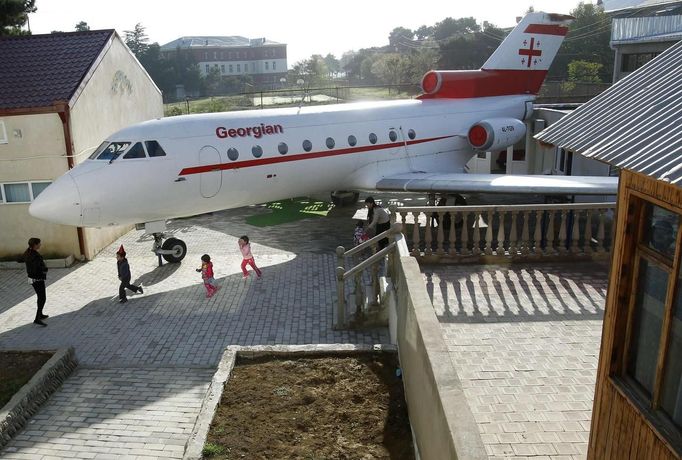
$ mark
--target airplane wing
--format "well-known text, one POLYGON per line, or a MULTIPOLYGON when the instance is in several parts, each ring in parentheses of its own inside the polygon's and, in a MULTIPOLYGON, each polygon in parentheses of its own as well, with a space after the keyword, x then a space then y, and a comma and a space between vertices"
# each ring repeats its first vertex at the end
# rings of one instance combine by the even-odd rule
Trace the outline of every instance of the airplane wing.
POLYGON ((405 173, 393 176, 385 177, 376 183, 376 189, 382 191, 398 191, 421 192, 500 193, 534 194, 547 195, 617 195, 618 177, 590 176, 528 175, 504 175, 453 173, 449 174, 425 173, 405 173))

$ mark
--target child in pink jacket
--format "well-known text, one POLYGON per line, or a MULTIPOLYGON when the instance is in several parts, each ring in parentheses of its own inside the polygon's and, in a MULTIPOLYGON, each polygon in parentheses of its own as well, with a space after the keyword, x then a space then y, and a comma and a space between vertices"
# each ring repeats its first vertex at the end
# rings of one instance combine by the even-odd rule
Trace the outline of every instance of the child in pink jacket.
POLYGON ((201 258, 202 262, 202 265, 200 269, 196 269, 196 271, 201 273, 203 281, 206 291, 206 297, 209 298, 213 296, 219 289, 214 278, 213 265, 208 254, 204 254, 201 258))
POLYGON ((257 275, 259 279, 262 275, 262 271, 256 266, 254 258, 251 252, 249 241, 249 237, 245 235, 240 238, 238 242, 243 258, 241 265, 242 270, 244 279, 248 278, 249 274, 246 268, 247 265, 249 265, 253 268, 257 275))

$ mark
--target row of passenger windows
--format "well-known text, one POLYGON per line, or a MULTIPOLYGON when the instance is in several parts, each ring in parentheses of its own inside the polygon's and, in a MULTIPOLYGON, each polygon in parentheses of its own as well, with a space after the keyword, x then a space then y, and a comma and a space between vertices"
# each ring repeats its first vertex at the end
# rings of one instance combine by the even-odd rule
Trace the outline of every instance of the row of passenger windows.
MULTIPOLYGON (((239 158, 239 151, 235 148, 229 148, 227 151, 227 155, 230 160, 235 161, 239 158)), ((263 154, 263 148, 259 145, 254 145, 251 150, 252 155, 256 158, 260 158, 263 154)), ((284 142, 280 142, 278 145, 278 152, 282 155, 288 154, 289 146, 284 142)), ((305 152, 309 152, 313 149, 313 145, 311 141, 306 139, 302 142, 302 147, 305 152)), ((327 148, 332 149, 335 147, 336 143, 333 137, 328 137, 325 142, 327 148)), ((353 147, 357 145, 357 138, 353 135, 349 135, 347 141, 349 146, 353 147)), ((392 142, 396 142, 398 138, 398 133, 394 130, 389 130, 389 138, 392 142)), ((378 141, 378 136, 374 133, 370 133, 368 139, 371 144, 376 144, 378 141)), ((411 128, 407 133, 410 140, 414 140, 416 137, 416 132, 411 128)))
POLYGON ((103 142, 88 159, 109 160, 115 159, 122 155, 122 159, 137 159, 149 157, 157 157, 166 156, 166 153, 157 141, 151 141, 137 142, 131 146, 131 142, 122 141, 124 142, 103 142))

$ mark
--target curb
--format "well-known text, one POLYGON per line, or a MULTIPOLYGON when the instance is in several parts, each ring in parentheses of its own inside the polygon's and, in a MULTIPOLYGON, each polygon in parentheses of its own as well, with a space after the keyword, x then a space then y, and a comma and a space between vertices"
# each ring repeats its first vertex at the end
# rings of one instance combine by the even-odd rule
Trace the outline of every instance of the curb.
POLYGON ((8 444, 14 434, 21 430, 30 418, 73 371, 77 366, 74 349, 70 347, 57 350, 54 354, 42 367, 12 398, 4 407, 0 408, 0 448, 8 444))
POLYGON ((189 439, 185 446, 185 452, 182 460, 197 460, 202 459, 202 452, 210 426, 221 398, 224 387, 236 362, 237 358, 255 358, 263 356, 284 357, 298 357, 337 354, 363 354, 369 352, 397 352, 397 346, 380 344, 373 345, 333 344, 317 344, 313 345, 229 346, 225 349, 216 372, 208 389, 200 411, 189 439))

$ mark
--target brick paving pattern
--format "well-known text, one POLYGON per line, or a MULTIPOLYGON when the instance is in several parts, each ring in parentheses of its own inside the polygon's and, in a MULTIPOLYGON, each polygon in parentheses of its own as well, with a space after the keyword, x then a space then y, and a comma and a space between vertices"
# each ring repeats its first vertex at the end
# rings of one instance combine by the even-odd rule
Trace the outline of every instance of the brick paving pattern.
POLYGON ((333 331, 332 318, 336 289, 334 273, 336 245, 351 242, 355 209, 333 209, 327 217, 262 228, 246 225, 246 216, 265 212, 264 207, 257 206, 175 221, 170 232, 187 243, 189 253, 182 263, 159 265, 151 250, 151 238, 136 230, 128 233, 102 251, 93 261, 49 272, 45 313, 50 315, 47 329, 31 324, 35 311, 35 295, 22 270, 0 270, 0 349, 52 349, 73 345, 80 366, 0 454, 4 458, 181 458, 203 398, 224 348, 228 345, 347 343, 366 344, 389 343, 387 328, 358 331, 333 331), (127 250, 135 285, 143 282, 144 295, 130 295, 126 305, 119 304, 115 252, 122 243, 127 250), (263 279, 242 279, 237 241, 242 234, 250 235, 254 255, 264 274, 263 279), (211 255, 220 290, 214 297, 206 300, 198 269, 203 252, 211 255))
POLYGON ((461 265, 423 266, 422 271, 446 342, 490 459, 520 459, 572 460, 585 458, 588 438, 601 335, 602 320, 607 284, 607 267, 599 264, 535 264, 537 265, 481 266, 461 265))

